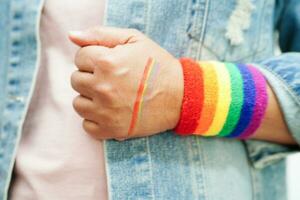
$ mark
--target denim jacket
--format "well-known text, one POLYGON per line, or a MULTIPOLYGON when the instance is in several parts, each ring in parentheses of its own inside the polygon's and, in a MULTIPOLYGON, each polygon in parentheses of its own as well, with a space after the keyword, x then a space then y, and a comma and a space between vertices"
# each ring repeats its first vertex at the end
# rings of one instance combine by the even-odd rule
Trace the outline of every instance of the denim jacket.
MULTIPOLYGON (((300 25, 299 15, 293 9, 299 1, 269 0, 229 0, 225 1, 213 0, 107 0, 105 24, 110 26, 127 27, 138 29, 146 34, 175 56, 180 57, 184 56, 193 58, 237 62, 250 62, 258 65, 276 94, 291 134, 300 144, 300 53, 285 53, 280 56, 274 57, 275 29, 279 26, 281 48, 285 51, 293 50, 293 45, 283 46, 300 40, 297 32, 292 37, 280 27, 287 25, 293 30, 300 25), (287 16, 293 17, 294 21, 286 21, 287 16)), ((243 141, 217 138, 204 138, 195 136, 185 137, 177 136, 171 130, 149 137, 128 140, 123 142, 111 140, 105 142, 105 158, 109 199, 166 199, 233 200, 282 200, 287 198, 285 180, 286 170, 285 156, 299 149, 295 148, 259 141, 243 141)), ((0 199, 7 200, 16 153, 22 132, 22 127, 34 89, 40 56, 39 23, 43 0, 0 0, 0 193, 0 199)))

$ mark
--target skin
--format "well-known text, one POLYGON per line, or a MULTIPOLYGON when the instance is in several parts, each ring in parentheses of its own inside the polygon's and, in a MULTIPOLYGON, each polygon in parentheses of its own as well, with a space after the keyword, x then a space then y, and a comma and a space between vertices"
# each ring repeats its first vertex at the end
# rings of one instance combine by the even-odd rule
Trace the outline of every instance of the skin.
MULTIPOLYGON (((113 139, 122 140, 137 137, 141 137, 153 135, 163 131, 173 129, 179 121, 184 88, 183 83, 183 78, 181 66, 178 60, 160 46, 137 30, 106 27, 96 27, 83 31, 70 32, 69 37, 72 42, 80 47, 75 57, 75 64, 78 70, 73 73, 71 79, 71 86, 80 94, 73 100, 73 106, 76 111, 83 119, 83 128, 88 134, 97 139, 113 139), (128 131, 137 89, 144 70, 145 64, 150 57, 154 58, 161 66, 161 69, 156 80, 156 83, 150 86, 151 90, 146 95, 144 99, 142 115, 137 124, 132 135, 128 136, 128 131)), ((266 113, 261 125, 251 139, 256 139, 285 144, 295 144, 295 141, 290 134, 285 122, 276 97, 268 84, 269 102, 266 113)))

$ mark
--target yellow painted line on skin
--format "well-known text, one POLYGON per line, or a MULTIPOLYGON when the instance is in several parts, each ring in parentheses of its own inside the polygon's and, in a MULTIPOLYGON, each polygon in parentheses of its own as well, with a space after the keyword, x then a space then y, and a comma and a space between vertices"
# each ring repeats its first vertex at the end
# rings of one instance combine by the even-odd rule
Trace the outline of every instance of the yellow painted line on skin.
POLYGON ((220 62, 212 62, 215 68, 218 80, 218 89, 219 89, 217 105, 216 112, 212 123, 208 130, 202 135, 206 136, 216 136, 222 129, 226 121, 229 111, 231 100, 231 85, 229 72, 224 64, 220 62))
POLYGON ((144 101, 145 95, 149 86, 149 79, 152 73, 154 68, 155 62, 153 59, 152 62, 150 66, 149 72, 148 72, 144 87, 144 90, 142 94, 142 98, 141 98, 142 100, 139 107, 139 112, 138 116, 139 116, 138 118, 140 119, 141 117, 143 105, 144 101))

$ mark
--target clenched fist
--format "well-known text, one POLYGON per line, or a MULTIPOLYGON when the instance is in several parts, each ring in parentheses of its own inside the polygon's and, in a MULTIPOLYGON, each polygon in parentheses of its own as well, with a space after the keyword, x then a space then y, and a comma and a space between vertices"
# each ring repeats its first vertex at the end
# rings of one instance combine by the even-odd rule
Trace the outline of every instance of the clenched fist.
POLYGON ((179 119, 183 94, 183 79, 182 70, 179 61, 158 45, 140 32, 136 30, 107 27, 97 27, 84 31, 71 32, 69 36, 72 42, 81 47, 75 57, 75 64, 79 70, 73 73, 71 79, 71 85, 80 95, 75 98, 73 102, 74 109, 83 119, 83 127, 88 134, 98 139, 113 139, 122 140, 133 137, 141 137, 155 134, 175 127, 179 119), (149 73, 144 73, 147 68, 149 73))

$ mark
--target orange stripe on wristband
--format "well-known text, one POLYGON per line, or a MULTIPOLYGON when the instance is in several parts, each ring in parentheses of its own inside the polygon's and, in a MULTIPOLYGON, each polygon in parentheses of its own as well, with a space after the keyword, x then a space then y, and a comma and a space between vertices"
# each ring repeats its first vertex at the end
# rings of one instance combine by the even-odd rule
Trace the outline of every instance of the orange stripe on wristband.
POLYGON ((210 127, 203 135, 208 136, 216 136, 222 129, 226 121, 229 110, 231 99, 231 89, 230 76, 228 71, 224 63, 218 62, 212 62, 215 68, 215 72, 216 72, 218 78, 217 83, 218 81, 218 91, 219 89, 218 95, 218 99, 216 107, 216 112, 212 123, 210 127))
POLYGON ((218 88, 217 75, 213 64, 209 62, 199 62, 199 64, 203 71, 204 87, 204 101, 203 106, 200 117, 198 121, 198 126, 195 131, 194 135, 205 135, 206 131, 208 130, 212 123, 216 112, 216 108, 218 99, 218 88))

